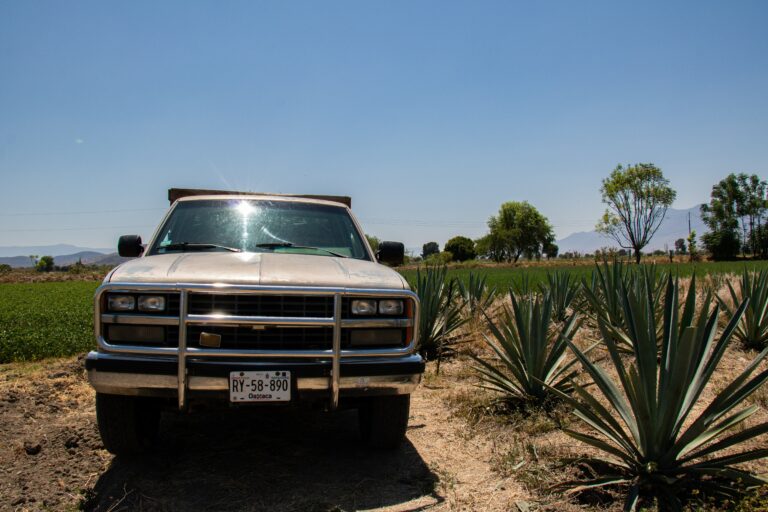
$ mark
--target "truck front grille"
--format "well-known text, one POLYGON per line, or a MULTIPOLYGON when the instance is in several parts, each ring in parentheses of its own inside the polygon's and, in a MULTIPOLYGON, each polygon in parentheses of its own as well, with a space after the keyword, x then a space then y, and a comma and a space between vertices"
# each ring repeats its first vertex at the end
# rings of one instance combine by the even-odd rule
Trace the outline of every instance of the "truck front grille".
POLYGON ((247 294, 234 294, 230 295, 193 293, 189 295, 189 313, 205 315, 210 314, 222 314, 238 316, 293 317, 310 318, 308 317, 326 318, 333 317, 333 296, 271 295, 247 294))
MULTIPOLYGON (((181 295, 177 293, 122 291, 118 293, 139 296, 143 294, 164 294, 167 302, 166 310, 160 313, 144 313, 136 310, 118 313, 108 312, 102 315, 101 334, 108 344, 173 349, 179 346, 181 318, 186 318, 186 347, 207 351, 215 349, 227 350, 300 351, 333 351, 333 337, 334 295, 321 295, 242 293, 212 293, 204 291, 187 292, 186 312, 181 311, 181 295), (217 335, 213 346, 209 339, 203 344, 199 343, 203 333, 217 335)), ((410 319, 404 317, 390 318, 352 316, 350 303, 355 297, 341 297, 341 349, 401 348, 406 346, 410 337, 410 325, 402 325, 410 319)))

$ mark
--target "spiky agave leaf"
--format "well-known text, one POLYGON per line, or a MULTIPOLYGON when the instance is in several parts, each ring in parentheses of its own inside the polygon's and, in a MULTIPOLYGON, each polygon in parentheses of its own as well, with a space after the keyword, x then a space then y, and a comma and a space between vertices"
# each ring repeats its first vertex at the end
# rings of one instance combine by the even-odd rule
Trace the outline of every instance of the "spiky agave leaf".
POLYGON ((670 277, 667 282, 663 311, 661 355, 657 351, 657 328, 650 297, 624 288, 621 295, 626 323, 626 334, 606 322, 603 315, 598 316, 599 327, 618 378, 613 380, 607 372, 594 363, 575 345, 569 342, 569 346, 593 381, 597 390, 590 393, 574 382, 574 397, 553 390, 573 406, 575 415, 593 428, 598 434, 587 434, 566 430, 567 434, 611 456, 616 460, 614 475, 602 475, 588 482, 571 482, 564 484, 573 487, 614 485, 620 480, 631 486, 624 509, 633 510, 640 495, 650 494, 657 498, 661 510, 680 510, 683 504, 680 497, 686 488, 698 486, 706 479, 706 491, 723 496, 736 496, 743 488, 767 483, 765 479, 738 468, 734 464, 768 457, 768 449, 762 448, 745 450, 733 455, 717 456, 723 449, 736 447, 768 431, 768 422, 735 432, 734 428, 756 413, 757 407, 739 408, 743 401, 768 380, 768 369, 752 376, 761 362, 768 356, 768 348, 759 355, 694 418, 692 412, 710 381, 747 306, 745 301, 734 313, 718 339, 716 335, 719 306, 710 309, 710 299, 696 312, 696 283, 693 277, 681 314, 678 308, 679 284, 670 277), (624 358, 617 340, 619 333, 628 336, 633 346, 634 359, 624 358), (606 406, 593 396, 596 391, 603 395, 606 406))
MULTIPOLYGON (((768 273, 764 269, 758 273, 749 273, 745 267, 740 280, 738 293, 729 280, 727 285, 730 298, 733 304, 739 304, 748 298, 749 304, 744 315, 734 331, 733 337, 747 348, 762 349, 768 345, 768 273)), ((724 300, 718 296, 718 302, 728 315, 732 315, 734 308, 728 301, 724 300)))
POLYGON ((457 297, 457 287, 454 280, 448 280, 446 267, 429 266, 423 271, 418 269, 412 289, 419 296, 420 302, 419 333, 419 345, 422 355, 429 360, 435 359, 440 351, 444 354, 451 350, 447 345, 454 332, 468 321, 461 315, 461 304, 457 297))
POLYGON ((645 308, 655 316, 658 327, 656 341, 661 342, 661 317, 663 313, 662 300, 667 274, 663 272, 658 272, 655 264, 639 266, 631 269, 616 259, 611 265, 605 260, 602 265, 596 265, 589 282, 583 281, 584 309, 595 322, 601 321, 614 327, 619 333, 615 340, 622 352, 632 352, 631 339, 627 332, 630 327, 627 322, 624 311, 624 297, 631 292, 635 296, 649 299, 638 302, 638 307, 645 308))
POLYGON ((567 318, 572 305, 576 302, 581 292, 581 287, 580 283, 573 279, 571 273, 566 271, 557 270, 551 273, 547 272, 546 277, 547 279, 546 284, 541 284, 540 287, 542 294, 548 294, 552 300, 552 311, 553 319, 558 322, 564 322, 567 318))
POLYGON ((478 274, 470 272, 466 283, 462 280, 457 280, 459 294, 463 300, 466 317, 471 320, 478 318, 481 314, 489 308, 495 299, 497 290, 496 287, 489 287, 486 282, 487 276, 483 274, 478 274))
POLYGON ((484 339, 499 361, 489 361, 476 356, 472 356, 477 364, 475 368, 479 375, 483 387, 501 392, 505 398, 530 403, 540 404, 553 395, 550 388, 566 394, 573 390, 572 380, 578 372, 574 359, 567 361, 567 344, 573 337, 580 326, 580 322, 575 315, 570 317, 558 331, 551 328, 552 299, 547 295, 543 297, 527 297, 520 300, 511 293, 512 310, 505 306, 497 323, 487 317, 488 326, 491 336, 484 335, 484 339))

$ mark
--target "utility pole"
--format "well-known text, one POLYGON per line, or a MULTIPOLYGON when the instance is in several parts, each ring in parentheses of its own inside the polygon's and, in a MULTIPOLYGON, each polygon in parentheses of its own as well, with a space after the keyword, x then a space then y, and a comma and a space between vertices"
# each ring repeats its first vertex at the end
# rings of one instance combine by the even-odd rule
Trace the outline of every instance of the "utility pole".
POLYGON ((688 233, 690 237, 691 231, 691 214, 689 210, 688 215, 688 233))

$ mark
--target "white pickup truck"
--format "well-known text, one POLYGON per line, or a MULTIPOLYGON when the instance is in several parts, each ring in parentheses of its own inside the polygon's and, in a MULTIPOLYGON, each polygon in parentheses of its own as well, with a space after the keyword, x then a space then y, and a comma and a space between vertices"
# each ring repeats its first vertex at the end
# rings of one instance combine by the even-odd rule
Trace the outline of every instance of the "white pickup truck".
POLYGON ((96 391, 97 420, 105 448, 116 454, 131 454, 150 447, 157 434, 162 409, 188 411, 190 403, 203 400, 235 407, 320 402, 330 411, 341 407, 358 408, 361 437, 372 446, 394 448, 403 440, 408 422, 410 395, 420 381, 425 365, 416 348, 419 302, 401 275, 382 263, 397 264, 403 261, 403 244, 384 241, 375 255, 351 212, 349 199, 170 189, 171 208, 146 247, 136 235, 121 236, 118 247, 121 256, 136 257, 111 271, 95 294, 95 332, 98 348, 85 359, 89 381, 96 391))

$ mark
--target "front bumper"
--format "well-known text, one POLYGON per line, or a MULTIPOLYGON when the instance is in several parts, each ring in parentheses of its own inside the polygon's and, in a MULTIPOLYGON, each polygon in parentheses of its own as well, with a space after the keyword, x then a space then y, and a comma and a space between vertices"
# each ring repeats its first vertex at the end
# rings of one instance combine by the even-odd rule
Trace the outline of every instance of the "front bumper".
MULTIPOLYGON (((187 358, 186 363, 187 373, 186 384, 189 397, 227 397, 229 390, 229 373, 235 371, 290 371, 293 379, 293 390, 298 400, 326 397, 331 382, 333 366, 331 361, 313 361, 279 360, 267 361, 219 360, 202 360, 187 358)), ((146 357, 96 352, 90 352, 86 360, 88 379, 97 392, 111 394, 163 397, 176 397, 178 393, 177 359, 173 357, 146 357)), ((352 397, 409 394, 415 390, 424 371, 424 363, 420 355, 415 354, 402 357, 361 359, 341 360, 340 365, 339 397, 352 397)))

